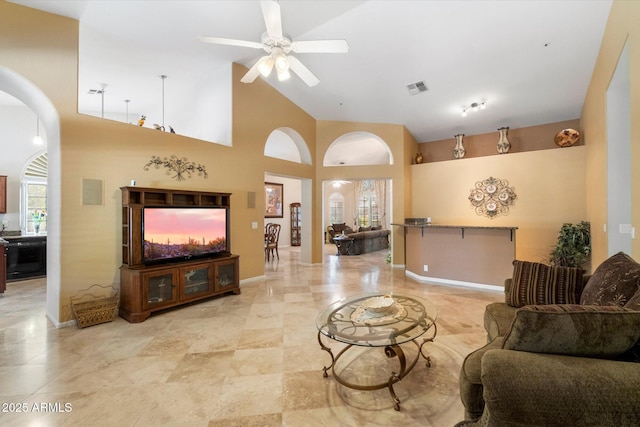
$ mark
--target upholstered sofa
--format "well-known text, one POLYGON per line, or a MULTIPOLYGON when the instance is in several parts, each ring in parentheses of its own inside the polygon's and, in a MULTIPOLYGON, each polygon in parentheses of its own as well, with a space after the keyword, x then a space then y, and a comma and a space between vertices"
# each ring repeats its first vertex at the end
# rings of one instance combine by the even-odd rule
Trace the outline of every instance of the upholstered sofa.
POLYGON ((330 242, 333 243, 333 238, 343 233, 354 239, 352 244, 349 249, 349 254, 356 255, 367 253, 384 249, 388 249, 390 230, 384 230, 380 227, 359 227, 357 232, 350 227, 343 223, 341 224, 333 224, 329 227, 328 231, 330 238, 330 242))
POLYGON ((541 264, 514 261, 514 277, 505 281, 505 302, 491 303, 486 307, 484 321, 488 342, 485 346, 469 354, 464 361, 460 373, 460 396, 465 409, 465 419, 456 426, 640 426, 640 314, 640 265, 623 253, 617 253, 599 266, 590 277, 583 277, 581 270, 545 266, 541 264))

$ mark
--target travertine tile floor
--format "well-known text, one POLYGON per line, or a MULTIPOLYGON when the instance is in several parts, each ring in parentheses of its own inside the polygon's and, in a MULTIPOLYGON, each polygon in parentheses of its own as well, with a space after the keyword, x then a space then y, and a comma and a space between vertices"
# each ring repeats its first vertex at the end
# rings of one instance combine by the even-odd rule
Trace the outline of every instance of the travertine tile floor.
MULTIPOLYGON (((241 295, 228 295, 152 316, 141 324, 130 324, 119 317, 113 322, 82 329, 74 327, 55 329, 45 317, 45 280, 33 280, 10 283, 0 301, 0 425, 5 426, 285 426, 450 426, 464 417, 458 394, 458 374, 463 357, 486 341, 481 321, 485 304, 502 299, 500 293, 459 287, 421 284, 406 277, 402 269, 392 269, 385 261, 386 251, 351 257, 336 257, 334 247, 327 244, 324 265, 300 266, 298 248, 280 249, 280 261, 266 262, 266 279, 243 284, 241 295), (332 377, 322 378, 322 367, 330 363, 330 356, 319 348, 314 318, 322 307, 344 295, 376 289, 426 297, 438 308, 438 334, 434 343, 424 345, 433 362, 429 369, 422 359, 412 372, 394 388, 402 402, 400 411, 395 411, 388 390, 356 391, 340 386, 332 377)), ((352 351, 343 368, 364 375, 382 370, 369 368, 371 364, 395 362, 384 358, 381 350, 352 351)))

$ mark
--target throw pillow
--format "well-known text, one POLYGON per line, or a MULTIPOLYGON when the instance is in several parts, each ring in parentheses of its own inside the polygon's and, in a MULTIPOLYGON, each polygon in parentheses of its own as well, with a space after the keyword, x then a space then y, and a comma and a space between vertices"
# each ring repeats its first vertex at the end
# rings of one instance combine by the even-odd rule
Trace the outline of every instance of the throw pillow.
POLYGON ((358 230, 358 232, 371 231, 371 227, 359 227, 358 230))
POLYGON ((640 287, 636 292, 628 301, 624 306, 625 308, 629 308, 630 309, 640 311, 640 287))
POLYGON ((550 266, 540 263, 515 260, 511 287, 506 296, 506 303, 513 307, 520 307, 533 304, 575 304, 579 302, 582 286, 583 270, 573 267, 564 267, 550 266))
POLYGON ((609 305, 624 306, 630 300, 640 287, 640 265, 630 257, 623 252, 619 252, 606 260, 597 268, 587 283, 581 296, 580 303, 587 305, 609 305))
POLYGON ((560 354, 587 357, 616 358, 631 350, 640 338, 640 312, 616 306, 587 306, 575 304, 564 305, 533 305, 521 308, 517 311, 510 330, 505 337, 503 344, 504 349, 543 353, 560 354))
POLYGON ((380 225, 378 226, 373 226, 371 227, 371 231, 375 231, 383 229, 382 228, 382 226, 380 225))
POLYGON ((333 230, 338 234, 345 230, 346 224, 347 223, 339 223, 337 224, 332 224, 333 230))

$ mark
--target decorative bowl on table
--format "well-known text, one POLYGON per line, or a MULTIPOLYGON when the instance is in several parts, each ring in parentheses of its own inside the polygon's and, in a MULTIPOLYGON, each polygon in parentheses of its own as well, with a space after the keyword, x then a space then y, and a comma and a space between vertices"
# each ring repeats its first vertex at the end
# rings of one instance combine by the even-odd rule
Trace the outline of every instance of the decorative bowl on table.
POLYGON ((367 311, 374 313, 385 313, 391 311, 395 302, 391 295, 383 295, 369 298, 363 301, 362 306, 367 311))

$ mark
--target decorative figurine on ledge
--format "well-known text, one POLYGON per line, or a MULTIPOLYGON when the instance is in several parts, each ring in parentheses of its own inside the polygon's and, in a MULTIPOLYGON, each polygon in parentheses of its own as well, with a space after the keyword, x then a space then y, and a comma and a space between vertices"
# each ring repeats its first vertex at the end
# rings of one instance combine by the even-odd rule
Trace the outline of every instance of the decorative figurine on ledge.
POLYGON ((507 137, 508 133, 509 127, 502 127, 498 129, 499 133, 499 140, 497 146, 497 150, 499 154, 504 154, 508 153, 511 147, 511 145, 507 137))
POLYGON ((138 126, 143 126, 145 122, 146 118, 146 116, 145 115, 141 115, 141 117, 138 122, 138 126))
POLYGON ((453 137, 456 139, 456 143, 455 147, 453 151, 454 155, 454 158, 459 159, 464 157, 465 153, 465 149, 463 145, 463 140, 464 134, 458 134, 453 137))
POLYGON ((578 142, 580 137, 580 133, 573 129, 564 129, 556 134, 554 141, 559 147, 569 147, 574 145, 578 142))

